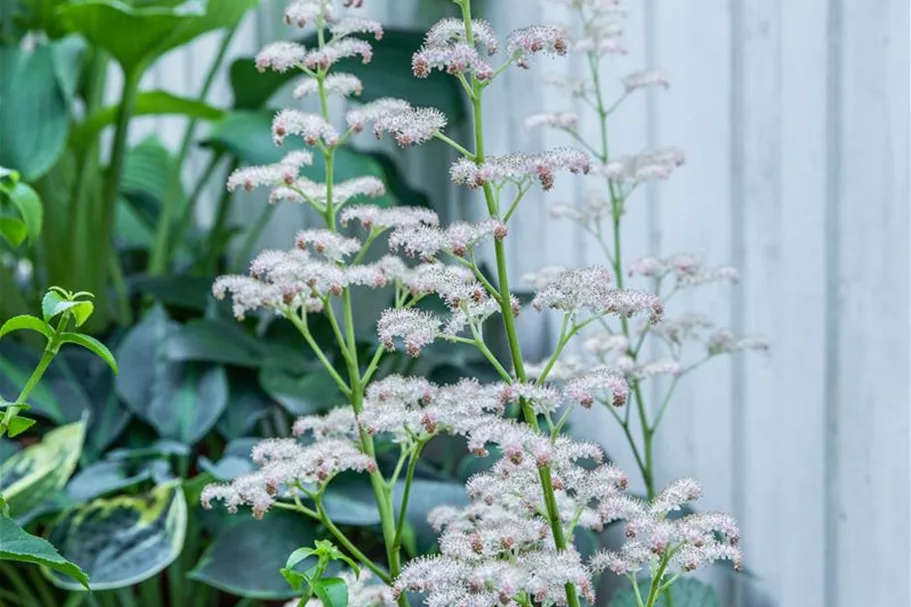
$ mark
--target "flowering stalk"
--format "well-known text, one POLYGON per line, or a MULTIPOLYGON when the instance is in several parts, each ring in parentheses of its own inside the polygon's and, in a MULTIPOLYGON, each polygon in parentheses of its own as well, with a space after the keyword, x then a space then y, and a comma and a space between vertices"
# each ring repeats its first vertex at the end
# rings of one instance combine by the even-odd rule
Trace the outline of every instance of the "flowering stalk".
MULTIPOLYGON (((499 292, 499 304, 516 378, 519 383, 524 384, 527 380, 512 307, 505 248, 502 240, 495 239, 494 244, 499 292)), ((550 469, 547 465, 539 467, 541 487, 555 545, 558 550, 567 550, 567 542, 554 493, 550 469)), ((485 164, 484 130, 482 96, 485 85, 479 81, 476 73, 472 72, 470 85, 471 91, 470 95, 473 117, 474 143, 474 152, 472 160, 479 166, 485 164)), ((471 47, 475 46, 471 8, 471 0, 455 0, 460 7, 465 31, 466 42, 471 47)), ((494 220, 499 220, 499 203, 490 181, 483 184, 483 191, 489 217, 494 220)), ((537 431, 539 427, 537 416, 523 397, 520 402, 524 420, 537 431)), ((567 604, 571 607, 580 607, 579 597, 574 584, 568 582, 565 586, 567 604)), ((483 344, 483 340, 478 340, 478 344, 483 344)), ((490 358, 489 353, 484 353, 490 358)))
MULTIPOLYGON (((296 66, 307 76, 294 95, 319 94, 320 114, 281 110, 272 124, 276 143, 297 135, 324 156, 326 182, 319 185, 298 174, 313 159, 309 152, 291 151, 277 164, 240 169, 229 177, 229 189, 271 186, 270 201, 289 200, 309 204, 323 216, 327 228, 301 230, 292 251, 263 251, 252 261, 249 276, 220 276, 213 289, 219 299, 231 291, 237 317, 257 308, 277 313, 295 325, 350 403, 321 416, 302 417, 294 425, 294 436, 313 436, 305 445, 293 439, 269 439, 252 449, 257 470, 226 485, 210 485, 201 495, 204 506, 221 499, 231 511, 248 504, 259 517, 272 507, 292 509, 321 521, 341 545, 391 588, 351 582, 349 603, 356 607, 405 604, 406 591, 424 592, 427 607, 518 607, 595 604, 593 576, 605 569, 632 576, 648 564, 653 574, 651 592, 639 604, 651 607, 675 578, 665 579, 667 571, 688 571, 721 558, 740 563, 736 525, 725 515, 710 513, 668 520, 668 513, 699 497, 701 489, 692 479, 682 479, 646 501, 625 494, 627 476, 605 461, 600 446, 572 440, 562 432, 574 406, 591 407, 595 401, 622 408, 630 399, 629 368, 597 367, 567 377, 567 346, 587 327, 617 315, 623 324, 640 314, 649 326, 662 322, 664 304, 654 294, 617 285, 607 267, 561 269, 537 275, 533 309, 559 311, 563 318, 557 350, 540 368, 525 367, 514 319, 522 305, 510 292, 503 240, 524 196, 536 182, 550 190, 556 170, 589 173, 591 158, 579 150, 560 148, 539 154, 486 155, 481 101, 485 88, 509 66, 527 68, 536 55, 565 55, 570 45, 563 29, 545 26, 526 27, 509 35, 506 61, 496 68, 487 61, 498 52, 498 38, 488 23, 472 19, 470 0, 454 0, 462 10, 462 19, 443 19, 432 27, 412 61, 413 74, 423 78, 436 68, 457 77, 472 103, 474 145, 463 146, 445 134, 446 117, 434 108, 415 108, 400 99, 380 99, 347 112, 348 130, 341 134, 328 122, 327 95, 358 95, 362 84, 355 76, 327 72, 340 57, 371 56, 367 42, 347 36, 354 32, 382 34, 378 24, 356 19, 334 20, 329 0, 294 0, 285 14, 289 22, 318 25, 318 46, 310 50, 293 43, 273 43, 257 55, 257 66, 283 71, 296 66), (483 192, 488 214, 484 221, 440 226, 436 214, 426 209, 361 205, 340 210, 352 197, 382 194, 382 184, 370 177, 334 182, 334 150, 369 123, 378 137, 388 132, 402 147, 440 138, 461 154, 449 171, 454 182, 483 192), (469 478, 466 488, 470 503, 462 508, 438 507, 428 520, 439 533, 440 556, 417 558, 402 568, 399 559, 408 503, 419 457, 425 445, 441 434, 462 435, 471 452, 483 457, 493 445, 503 456, 487 471, 469 478), (440 387, 424 379, 390 375, 376 380, 383 352, 401 347, 412 357, 438 338, 475 346, 496 370, 502 381, 485 385, 471 379, 440 387), (348 469, 369 474, 387 550, 388 574, 360 550, 329 518, 322 501, 335 476, 348 469), (363 368, 353 331, 352 288, 394 288, 394 305, 377 320, 378 349, 363 368), (619 519, 627 521, 627 542, 619 552, 603 552, 586 561, 571 542, 577 526, 597 531, 619 519), (346 367, 340 374, 309 331, 309 314, 325 312, 346 367), (512 364, 501 362, 485 343, 484 323, 497 312, 503 316, 512 364), (373 436, 388 435, 401 449, 390 479, 378 472, 373 436), (498 287, 486 278, 475 260, 479 247, 492 239, 496 259, 498 287), (370 246, 387 231, 390 251, 419 260, 413 264, 391 254, 373 263, 363 262, 370 246), (448 310, 447 318, 417 305, 428 295, 439 298, 448 310), (398 519, 393 519, 391 493, 404 471, 398 519), (354 221, 363 228, 358 239, 338 232, 354 221), (520 405, 523 422, 506 416, 510 404, 520 405), (516 190, 511 202, 502 205, 506 189, 516 190), (566 379, 561 390, 547 380, 566 379), (333 35, 325 41, 324 25, 333 35)), ((633 372, 656 373, 664 369, 639 369, 633 361, 633 372)))

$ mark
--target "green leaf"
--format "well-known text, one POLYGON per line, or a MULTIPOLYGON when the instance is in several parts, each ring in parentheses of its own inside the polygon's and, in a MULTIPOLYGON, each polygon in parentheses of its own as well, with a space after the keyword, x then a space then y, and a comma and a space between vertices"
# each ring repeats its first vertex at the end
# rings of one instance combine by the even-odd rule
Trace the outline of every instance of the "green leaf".
MULTIPOLYGON (((679 578, 671 587, 673 607, 720 607, 720 603, 713 587, 693 578, 679 578)), ((618 590, 607 607, 637 607, 638 603, 633 588, 618 590)), ((639 587, 643 600, 647 597, 650 585, 650 580, 639 580, 639 587)), ((666 593, 655 603, 655 607, 668 607, 666 593)))
POLYGON ((0 561, 7 560, 42 565, 76 580, 82 588, 88 589, 88 577, 83 570, 60 555, 51 543, 39 537, 34 536, 28 533, 20 527, 8 516, 0 513, 0 561))
POLYGON ((302 545, 312 544, 315 538, 311 522, 293 513, 281 511, 271 511, 260 521, 250 518, 223 530, 206 550, 199 562, 188 577, 231 594, 258 599, 291 599, 294 595, 280 572, 286 561, 287 555, 302 545))
POLYGON ((323 505, 330 519, 338 524, 361 527, 379 525, 381 521, 372 490, 368 482, 364 481, 362 477, 358 477, 350 482, 335 481, 329 485, 323 497, 323 505))
POLYGON ((347 607, 349 598, 347 585, 343 579, 335 577, 317 579, 311 586, 314 592, 325 607, 347 607))
POLYGON ((233 370, 229 375, 229 397, 225 412, 217 422, 216 427, 219 433, 229 440, 245 436, 253 430, 257 422, 266 417, 270 412, 271 401, 258 385, 255 375, 251 373, 244 373, 240 370, 233 370))
POLYGON ((178 307, 203 312, 212 300, 211 290, 212 286, 212 279, 182 275, 170 275, 172 276, 155 277, 143 276, 135 278, 130 285, 131 289, 137 293, 150 296, 156 300, 171 307, 178 307))
POLYGON ((189 361, 206 362, 249 367, 256 367, 263 363, 263 351, 256 338, 246 333, 239 323, 226 321, 219 319, 198 319, 187 323, 169 337, 166 350, 169 358, 176 361, 189 361))
MULTIPOLYGON (((92 579, 92 590, 99 590, 129 587, 154 576, 174 561, 179 555, 183 547, 187 522, 187 502, 179 482, 173 482, 157 487, 148 494, 128 495, 97 499, 85 505, 68 510, 54 523, 49 532, 49 540, 58 546, 63 555, 84 568, 92 579)), ((69 590, 79 589, 71 580, 58 574, 49 574, 51 581, 58 587, 69 590)))
POLYGON ((36 422, 36 420, 20 415, 14 417, 11 421, 8 428, 8 434, 11 439, 21 434, 33 426, 36 422))
POLYGON ((147 465, 140 466, 136 471, 131 470, 131 464, 125 460, 107 460, 96 462, 83 468, 71 478, 66 487, 66 495, 75 502, 83 503, 106 494, 112 493, 138 484, 151 478, 151 467, 147 465))
POLYGON ((0 339, 11 332, 21 330, 31 330, 39 333, 48 338, 50 337, 51 331, 43 320, 31 315, 21 315, 8 319, 0 328, 0 339))
POLYGON ((59 489, 63 487, 75 469, 81 453, 86 425, 84 420, 55 429, 48 433, 41 442, 15 453, 0 466, 0 490, 9 506, 11 516, 15 517, 25 514, 37 506, 59 489))
MULTIPOLYGON (((174 115, 210 121, 220 120, 223 116, 224 111, 196 99, 180 97, 166 91, 141 91, 137 96, 134 109, 133 116, 155 115, 174 115)), ((115 123, 120 109, 120 105, 112 105, 100 109, 87 119, 73 135, 73 139, 81 145, 90 144, 107 127, 115 123)))
POLYGON ((66 4, 59 9, 61 20, 69 29, 80 33, 90 42, 109 51, 126 72, 144 68, 168 51, 183 45, 208 31, 236 26, 247 10, 256 5, 256 0, 192 0, 181 3, 163 1, 142 3, 134 6, 115 0, 86 0, 82 2, 66 4))
POLYGON ((92 352, 102 359, 113 371, 117 375, 118 369, 116 362, 112 353, 105 345, 95 338, 88 335, 80 334, 69 332, 64 332, 59 337, 66 343, 70 343, 81 346, 92 352))
POLYGON ((43 208, 40 197, 35 190, 25 183, 19 182, 12 189, 7 192, 10 201, 17 209, 26 228, 28 239, 32 243, 40 234, 42 229, 43 219, 43 208))
POLYGON ((169 360, 166 343, 170 337, 180 330, 180 326, 168 318, 163 308, 156 306, 126 335, 118 350, 117 358, 123 368, 116 381, 117 390, 132 411, 156 429, 160 436, 194 445, 210 430, 224 411, 228 399, 227 378, 224 368, 169 360))
POLYGON ((26 225, 20 220, 12 217, 0 216, 0 234, 13 248, 17 248, 26 240, 28 233, 26 225))
MULTIPOLYGON (((270 109, 259 111, 236 111, 227 113, 223 120, 215 123, 211 132, 201 145, 213 148, 217 151, 229 152, 244 163, 254 165, 276 163, 291 150, 306 148, 299 138, 289 137, 281 147, 276 147, 273 142, 271 132, 271 125, 273 113, 270 109)), ((335 151, 335 178, 337 182, 364 176, 373 176, 383 180, 387 175, 382 165, 368 154, 360 152, 349 146, 342 146, 335 151)), ((301 175, 316 181, 323 181, 326 173, 323 156, 315 153, 313 165, 302 168, 301 175)), ((394 204, 394 198, 388 194, 369 201, 380 206, 390 206, 394 204)))
POLYGON ((55 44, 39 46, 33 50, 12 46, 0 47, 0 109, 0 165, 20 171, 22 181, 33 182, 47 172, 54 164, 63 152, 68 134, 70 109, 66 91, 62 88, 56 73, 54 49, 55 44))
POLYGON ((344 402, 344 398, 335 381, 328 372, 322 368, 302 376, 292 374, 280 368, 268 366, 262 369, 259 376, 260 385, 267 394, 289 412, 294 415, 305 415, 326 410, 344 402))
MULTIPOLYGON (((384 97, 395 97, 404 99, 416 106, 432 106, 442 111, 453 121, 457 121, 466 115, 466 106, 461 87, 457 80, 440 72, 435 72, 425 79, 416 79, 411 70, 412 55, 423 45, 424 30, 386 28, 382 40, 369 40, 373 48, 373 57, 370 63, 364 64, 360 59, 342 59, 333 70, 350 73, 361 79, 364 84, 363 94, 353 100, 368 102, 384 97)), ((281 75, 271 72, 260 74, 256 69, 252 58, 238 59, 231 65, 230 80, 234 96, 234 107, 242 109, 253 109, 263 106, 277 90, 293 79, 302 77, 300 73, 292 71, 281 75)), ((312 36, 301 42, 307 46, 316 46, 316 38, 312 36)))
MULTIPOLYGON (((174 158, 157 136, 151 135, 129 149, 126 154, 123 175, 120 187, 120 194, 131 200, 135 200, 148 206, 151 202, 160 203, 172 194, 173 182, 173 173, 176 168, 174 158)), ((150 215, 154 214, 153 219, 157 219, 157 208, 150 215)), ((182 188, 177 194, 182 198, 183 194, 182 188)))

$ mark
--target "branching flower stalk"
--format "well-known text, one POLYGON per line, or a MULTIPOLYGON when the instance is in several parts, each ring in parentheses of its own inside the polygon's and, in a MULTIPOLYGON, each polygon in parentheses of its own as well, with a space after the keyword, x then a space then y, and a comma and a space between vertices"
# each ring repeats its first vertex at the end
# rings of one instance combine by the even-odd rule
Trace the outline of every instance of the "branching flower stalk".
POLYGON ((225 485, 209 485, 201 495, 204 507, 221 500, 231 512, 248 505, 259 518, 272 508, 290 509, 320 521, 349 555, 363 564, 384 586, 351 582, 349 604, 362 607, 407 603, 407 592, 421 592, 428 607, 520 607, 595 604, 594 576, 606 569, 631 577, 648 566, 652 587, 639 604, 651 607, 680 574, 724 558, 740 566, 737 525, 724 513, 703 513, 672 520, 667 515, 699 497, 701 489, 694 479, 681 479, 645 501, 626 494, 627 476, 608 462, 599 446, 570 439, 563 431, 571 410, 603 401, 619 408, 629 403, 631 387, 627 370, 600 366, 567 377, 567 347, 587 327, 617 316, 624 326, 635 317, 660 328, 665 304, 651 292, 624 288, 607 267, 560 269, 538 274, 533 309, 557 311, 564 318, 557 349, 533 374, 525 366, 514 318, 522 306, 511 293, 503 241, 526 193, 536 184, 549 191, 559 170, 587 174, 593 167, 588 153, 570 148, 492 157, 484 152, 483 91, 507 68, 528 68, 538 56, 566 55, 571 45, 564 29, 542 25, 523 28, 509 35, 504 62, 496 68, 489 62, 500 46, 490 24, 472 17, 470 0, 456 0, 463 18, 442 20, 431 28, 411 64, 419 79, 438 68, 458 79, 471 103, 474 140, 465 146, 445 133, 447 118, 435 108, 416 108, 400 99, 380 99, 348 110, 344 132, 330 124, 329 95, 357 96, 363 86, 356 77, 329 70, 340 58, 358 56, 369 62, 371 47, 354 33, 382 36, 380 25, 363 19, 337 18, 328 0, 294 0, 285 12, 287 22, 318 28, 315 49, 288 42, 271 43, 256 57, 259 69, 300 70, 304 77, 294 94, 319 96, 319 114, 289 109, 278 112, 271 128, 276 145, 297 136, 324 160, 325 183, 315 183, 299 174, 314 158, 310 151, 292 150, 277 164, 239 169, 228 178, 228 190, 271 187, 270 199, 308 204, 323 217, 325 228, 301 230, 291 251, 262 251, 251 263, 249 276, 220 276, 212 289, 219 299, 231 293, 236 316, 262 310, 289 319, 350 403, 321 416, 306 416, 294 423, 294 435, 313 438, 304 444, 295 438, 268 439, 255 447, 251 455, 258 469, 225 485), (449 170, 453 181, 483 193, 488 216, 478 223, 457 222, 443 228, 434 212, 421 208, 348 205, 357 198, 383 194, 383 183, 369 177, 335 181, 335 151, 370 124, 376 137, 389 134, 403 147, 439 138, 460 154, 449 170), (463 436, 470 451, 482 457, 495 447, 503 456, 487 471, 471 477, 466 488, 470 503, 462 508, 438 507, 428 520, 439 533, 440 554, 401 565, 401 546, 415 471, 424 446, 441 434, 463 436), (502 379, 490 385, 467 379, 449 386, 395 374, 377 378, 384 351, 402 348, 413 357, 438 339, 475 346, 502 379), (381 523, 386 555, 385 567, 352 542, 330 518, 323 502, 338 474, 347 471, 368 473, 381 523), (377 348, 366 360, 360 360, 354 333, 354 289, 392 288, 394 305, 377 319, 377 348), (586 561, 576 548, 572 536, 577 527, 598 531, 617 520, 625 520, 627 541, 619 551, 603 551, 586 561), (485 341, 486 320, 501 314, 512 360, 501 362, 485 341), (341 362, 322 349, 310 330, 310 318, 324 313, 336 340, 341 362), (374 437, 386 436, 399 446, 399 460, 387 478, 378 467, 374 437), (476 260, 491 240, 496 260, 496 279, 485 277, 476 260), (385 233, 392 254, 366 263, 367 250, 385 233), (440 299, 449 312, 441 316, 420 305, 427 296, 440 299), (395 518, 391 489, 401 482, 403 495, 395 518), (522 421, 508 417, 509 405, 519 405, 522 421), (355 238, 339 230, 360 226, 355 238), (566 379, 561 387, 548 381, 552 377, 566 379))

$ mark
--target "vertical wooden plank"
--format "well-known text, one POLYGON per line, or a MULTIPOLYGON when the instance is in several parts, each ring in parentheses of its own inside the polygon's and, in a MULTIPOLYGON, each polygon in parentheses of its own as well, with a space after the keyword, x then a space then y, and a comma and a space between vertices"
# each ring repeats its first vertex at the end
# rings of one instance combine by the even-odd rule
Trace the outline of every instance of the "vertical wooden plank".
POLYGON ((799 3, 766 3, 749 0, 741 6, 736 33, 740 42, 739 61, 731 67, 741 74, 732 117, 739 134, 734 164, 741 235, 738 254, 744 265, 743 287, 735 310, 736 330, 768 334, 773 346, 769 356, 744 355, 735 361, 735 395, 742 409, 733 431, 743 437, 736 446, 735 513, 740 519, 749 566, 760 575, 755 581, 742 576, 738 581, 740 605, 760 605, 765 597, 784 607, 821 607, 827 604, 823 595, 824 567, 820 553, 824 544, 824 439, 826 402, 824 396, 825 300, 826 124, 826 29, 824 0, 799 3), (770 27, 779 29, 775 38, 769 39, 770 27))
POLYGON ((910 604, 907 581, 908 570, 908 482, 909 348, 908 239, 909 207, 907 137, 908 133, 908 3, 885 1, 860 4, 841 2, 840 99, 841 138, 837 149, 839 173, 832 176, 838 189, 838 210, 834 216, 840 253, 837 259, 837 330, 832 338, 839 350, 834 404, 838 422, 831 449, 838 455, 830 492, 835 540, 829 549, 835 552, 828 605, 844 607, 862 604, 910 604))
MULTIPOLYGON (((719 0, 705 0, 696 4, 659 2, 655 4, 656 65, 668 71, 672 86, 667 92, 655 90, 657 132, 652 147, 678 146, 686 150, 687 160, 666 182, 654 185, 655 212, 652 254, 663 256, 690 252, 702 255, 709 265, 731 264, 731 216, 729 162, 731 127, 727 119, 731 83, 729 3, 719 0)), ((661 426, 657 448, 659 486, 679 476, 696 476, 705 487, 705 496, 697 507, 705 509, 729 508, 732 477, 730 428, 733 406, 730 393, 730 360, 719 358, 681 381, 661 426)), ((669 317, 694 312, 708 316, 721 327, 730 326, 730 286, 710 285, 680 292, 668 306, 669 317)), ((693 362, 704 354, 695 348, 683 355, 693 362)), ((666 383, 651 393, 656 408, 666 383)))

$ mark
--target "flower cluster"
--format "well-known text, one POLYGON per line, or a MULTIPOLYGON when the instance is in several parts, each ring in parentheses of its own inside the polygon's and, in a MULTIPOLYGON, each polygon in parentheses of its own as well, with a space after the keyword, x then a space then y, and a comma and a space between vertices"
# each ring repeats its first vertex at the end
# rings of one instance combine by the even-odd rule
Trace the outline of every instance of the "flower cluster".
POLYGON ((305 446, 293 439, 269 439, 256 445, 252 452, 252 460, 261 467, 256 471, 238 477, 228 484, 211 484, 205 487, 201 495, 201 502, 204 508, 211 508, 213 500, 222 500, 229 512, 236 512, 240 505, 250 506, 255 517, 261 518, 279 498, 294 495, 305 488, 327 484, 334 476, 346 470, 363 472, 376 470, 376 461, 361 452, 351 441, 336 439, 327 439, 305 446))
POLYGON ((503 156, 489 156, 484 162, 479 164, 467 158, 458 159, 450 168, 450 175, 454 183, 468 186, 475 190, 488 184, 499 186, 508 183, 522 184, 530 179, 537 179, 545 191, 551 189, 554 184, 554 173, 558 170, 567 170, 573 173, 588 173, 591 168, 590 158, 584 152, 568 147, 562 147, 538 154, 528 154, 516 153, 503 156))

